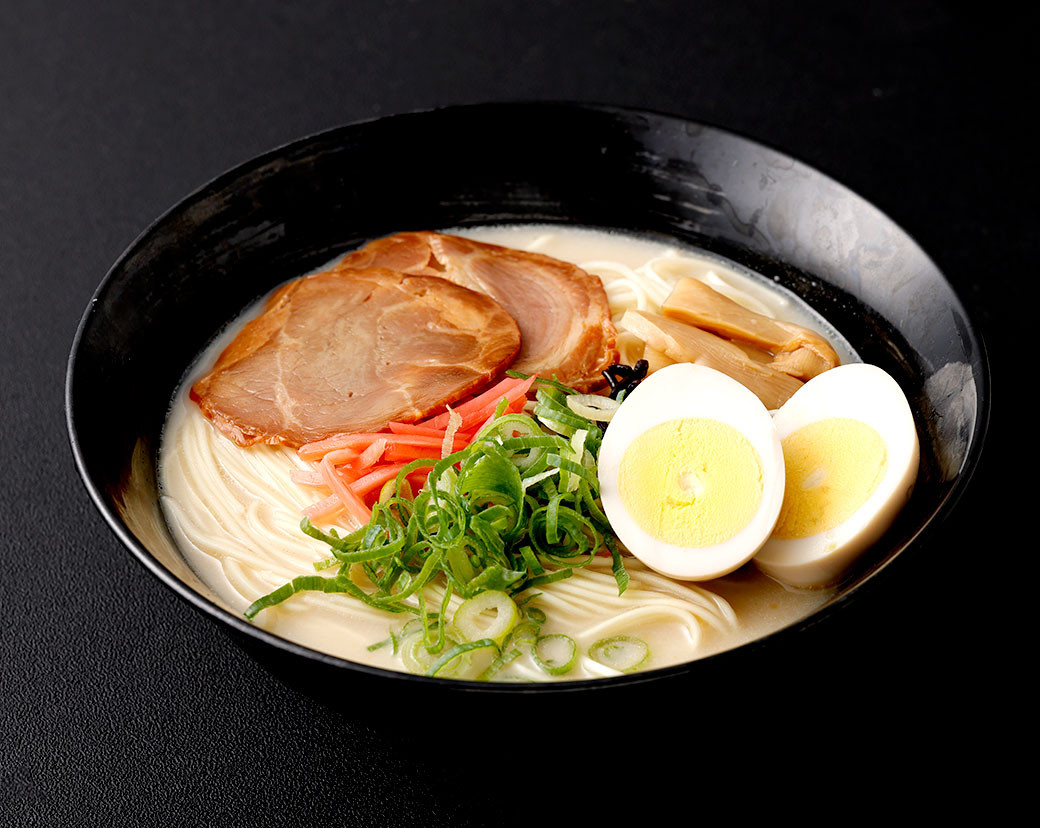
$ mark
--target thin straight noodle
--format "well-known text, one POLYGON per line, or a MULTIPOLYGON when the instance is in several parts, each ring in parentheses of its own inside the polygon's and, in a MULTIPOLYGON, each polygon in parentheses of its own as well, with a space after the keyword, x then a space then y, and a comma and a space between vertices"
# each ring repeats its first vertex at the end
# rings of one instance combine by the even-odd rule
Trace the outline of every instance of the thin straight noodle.
POLYGON ((580 667, 595 677, 600 678, 609 678, 624 675, 622 671, 612 668, 585 655, 581 655, 579 662, 580 667))
MULTIPOLYGON (((284 606, 287 610, 290 606, 302 613, 317 610, 329 611, 349 621, 360 615, 369 617, 378 622, 385 620, 387 613, 371 607, 351 597, 344 595, 304 592, 297 596, 298 600, 285 603, 278 608, 284 606)), ((347 624, 342 629, 337 631, 337 636, 347 634, 360 645, 366 647, 374 642, 365 639, 360 636, 347 624)))
POLYGON ((541 593, 538 600, 544 608, 550 607, 577 615, 590 610, 589 602, 568 594, 559 589, 559 582, 539 588, 541 593))
POLYGON ((736 626, 739 622, 736 614, 729 603, 719 595, 708 590, 697 588, 683 587, 658 574, 649 572, 643 572, 638 575, 640 580, 646 582, 646 589, 656 592, 670 594, 685 600, 692 600, 686 595, 691 593, 711 607, 712 614, 717 614, 722 622, 736 626))
POLYGON ((771 310, 752 296, 726 282, 711 270, 701 274, 696 273, 701 269, 695 261, 670 250, 663 255, 654 257, 636 270, 615 262, 596 260, 583 262, 580 267, 600 278, 608 295, 614 320, 619 320, 625 310, 634 309, 658 312, 677 282, 688 275, 697 278, 742 305, 770 317, 775 317, 771 310), (627 300, 626 293, 636 298, 633 304, 627 300))
POLYGON ((645 288, 658 307, 662 304, 672 290, 677 279, 667 280, 658 273, 654 265, 660 260, 655 259, 640 268, 638 272, 645 280, 645 288))
POLYGON ((631 595, 626 591, 625 598, 618 598, 615 591, 614 595, 597 591, 585 596, 575 594, 562 589, 558 583, 549 600, 564 612, 568 606, 575 608, 573 622, 578 623, 582 619, 577 616, 585 615, 587 622, 589 616, 602 616, 609 612, 613 618, 633 610, 633 604, 654 608, 662 612, 668 611, 681 615, 684 624, 692 621, 703 622, 716 629, 724 630, 726 626, 708 612, 698 611, 703 609, 680 601, 677 599, 647 591, 640 591, 631 595))
MULTIPOLYGON (((695 585, 682 585, 656 573, 630 558, 626 562, 631 584, 643 584, 643 588, 651 592, 669 594, 681 600, 696 604, 710 613, 719 617, 720 621, 733 625, 738 625, 737 616, 728 602, 716 593, 695 585)), ((595 572, 589 565, 588 575, 595 574, 603 585, 611 585, 615 583, 612 575, 604 572, 595 572)))
MULTIPOLYGON (((172 503, 181 515, 182 528, 189 539, 195 546, 220 560, 228 556, 229 552, 237 548, 242 551, 244 557, 248 557, 251 551, 241 543, 239 536, 234 533, 234 520, 232 514, 226 510, 216 508, 214 502, 223 493, 212 487, 206 487, 201 495, 195 497, 195 508, 182 508, 181 504, 166 498, 168 503, 172 503), (207 525, 200 524, 200 519, 204 519, 207 525)), ((197 482, 197 478, 188 478, 193 482, 197 482)))
MULTIPOLYGON (((246 561, 260 557, 267 568, 275 570, 275 577, 262 579, 265 587, 270 588, 272 582, 284 582, 300 571, 301 557, 310 563, 320 559, 318 544, 300 533, 296 521, 279 521, 277 508, 269 505, 283 501, 271 497, 283 490, 270 467, 285 468, 295 464, 269 451, 263 461, 258 460, 258 453, 235 453, 230 446, 215 442, 222 439, 200 414, 190 410, 181 426, 191 438, 177 442, 179 448, 187 446, 189 450, 178 455, 187 494, 195 508, 185 509, 179 504, 167 503, 167 509, 172 506, 184 533, 193 544, 222 563, 226 572, 230 559, 240 558, 246 561), (198 516, 208 516, 213 523, 209 530, 188 518, 188 512, 198 516)), ((302 507, 307 498, 297 490, 288 492, 291 507, 302 507)))
POLYGON ((611 310, 613 321, 618 322, 624 313, 628 309, 648 310, 651 305, 651 300, 637 273, 630 268, 619 263, 600 261, 582 263, 581 268, 599 277, 604 284, 611 310), (632 299, 628 299, 625 294, 631 295, 632 299))
MULTIPOLYGON (((630 590, 639 590, 641 585, 643 591, 662 597, 662 593, 669 595, 671 599, 681 601, 685 604, 694 605, 724 622, 736 623, 736 617, 728 603, 715 594, 699 588, 683 588, 676 585, 674 590, 655 589, 642 581, 649 580, 661 582, 666 580, 645 570, 641 570, 629 562, 630 590)), ((608 595, 616 595, 616 582, 611 574, 597 572, 590 566, 581 571, 581 577, 597 587, 598 591, 608 595)), ((569 583, 560 581, 560 589, 565 590, 578 585, 572 577, 569 583)))
MULTIPOLYGON (((299 487, 292 483, 289 472, 295 468, 306 468, 302 462, 294 462, 295 452, 288 449, 265 446, 256 446, 240 453, 233 453, 220 444, 220 457, 222 465, 231 475, 233 479, 237 479, 239 470, 255 475, 258 483, 263 482, 266 493, 280 496, 284 499, 288 499, 301 509, 309 503, 309 499, 303 495, 299 487)), ((214 442, 222 438, 210 429, 209 441, 214 442)))
POLYGON ((569 620, 577 624, 591 616, 600 616, 609 612, 614 617, 618 617, 615 613, 628 614, 633 608, 634 602, 664 614, 670 614, 688 626, 697 622, 703 622, 718 630, 724 630, 726 625, 715 611, 716 607, 686 601, 649 590, 633 589, 631 583, 624 596, 618 596, 616 583, 611 578, 611 584, 597 583, 591 576, 601 573, 578 571, 570 578, 551 584, 552 589, 545 588, 540 599, 546 606, 552 606, 558 611, 571 613, 574 617, 569 620))
POLYGON ((222 560, 222 569, 231 586, 237 591, 251 590, 256 588, 264 583, 261 573, 252 569, 244 569, 241 563, 234 557, 229 557, 222 560))
POLYGON ((261 515, 265 507, 259 502, 255 501, 246 506, 244 513, 244 525, 251 537, 259 540, 272 536, 277 539, 286 537, 278 526, 266 524, 261 515))
POLYGON ((611 318, 616 322, 621 318, 626 310, 632 309, 645 310, 649 305, 649 299, 645 291, 640 288, 637 284, 628 280, 617 279, 606 284, 605 289, 611 306, 619 309, 611 318))
MULTIPOLYGON (((598 276, 604 279, 604 271, 608 274, 617 274, 618 277, 625 279, 634 280, 637 274, 635 270, 623 264, 604 260, 605 261, 588 261, 584 262, 580 265, 581 269, 598 276)), ((615 278, 613 275, 606 278, 615 278)))
MULTIPOLYGON (((188 512, 176 500, 166 497, 163 501, 163 506, 171 516, 174 522, 193 545, 203 551, 210 549, 219 549, 225 538, 215 533, 220 531, 220 526, 212 527, 207 531, 200 523, 198 519, 199 515, 188 512)), ((213 523, 212 516, 205 512, 204 517, 209 518, 209 522, 213 523)))
POLYGON ((673 607, 653 606, 642 606, 633 608, 581 631, 575 636, 575 640, 587 647, 598 640, 620 632, 631 629, 638 624, 643 624, 663 618, 669 618, 680 623, 689 634, 691 646, 698 647, 701 639, 701 630, 695 619, 673 607))
POLYGON ((526 249, 530 251, 535 252, 542 247, 552 239, 552 234, 546 233, 535 238, 528 244, 526 249))
POLYGON ((185 478, 192 491, 200 491, 195 497, 205 511, 209 512, 221 528, 228 529, 234 525, 234 517, 231 511, 232 504, 237 505, 241 502, 236 492, 231 491, 222 468, 207 437, 197 433, 188 444, 196 450, 186 458, 187 465, 185 478))
MULTIPOLYGON (((277 527, 279 534, 286 538, 296 538, 298 527, 297 522, 279 524, 277 514, 278 508, 269 505, 281 502, 273 496, 279 494, 279 488, 258 485, 267 482, 261 476, 254 480, 251 476, 256 475, 256 464, 252 462, 246 463, 237 468, 223 462, 224 458, 217 455, 222 473, 219 482, 225 485, 229 494, 236 495, 240 503, 247 508, 246 517, 250 515, 248 508, 250 504, 256 504, 258 508, 266 507, 269 513, 268 521, 255 527, 261 540, 277 527), (247 490, 242 490, 240 485, 233 482, 245 479, 253 483, 247 490)), ((291 501, 292 511, 303 508, 307 501, 297 491, 293 492, 291 501)), ((248 525, 235 515, 231 514, 225 518, 235 524, 237 528, 248 528, 248 525)), ((208 483, 214 487, 218 485, 218 480, 212 480, 208 483)), ((211 441, 216 437, 212 433, 207 437, 211 441)), ((301 547, 313 545, 301 543, 301 547)))
POLYGON ((670 606, 702 620, 721 630, 725 625, 720 622, 723 620, 714 615, 709 608, 683 601, 674 597, 665 595, 646 589, 633 589, 631 584, 626 592, 624 598, 612 599, 616 594, 616 588, 613 596, 605 590, 589 590, 595 598, 589 598, 585 603, 594 606, 606 600, 619 607, 626 607, 635 602, 652 603, 659 606, 670 606))

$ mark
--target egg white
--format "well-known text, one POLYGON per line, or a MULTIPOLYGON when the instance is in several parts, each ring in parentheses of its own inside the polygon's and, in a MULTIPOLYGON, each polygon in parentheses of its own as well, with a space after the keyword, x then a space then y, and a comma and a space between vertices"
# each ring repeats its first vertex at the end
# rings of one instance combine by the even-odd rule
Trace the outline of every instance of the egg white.
POLYGON ((627 549, 649 567, 669 577, 690 581, 708 580, 734 571, 752 558, 768 537, 777 519, 782 504, 785 479, 783 453, 778 435, 770 414, 755 394, 735 380, 716 370, 695 364, 679 363, 658 370, 641 383, 619 408, 606 430, 599 455, 600 492, 604 510, 617 536, 627 549), (652 428, 663 423, 685 418, 701 418, 720 421, 732 427, 747 439, 758 456, 762 474, 762 494, 757 508, 749 521, 733 537, 712 546, 690 548, 665 542, 644 530, 627 510, 620 493, 619 471, 626 449, 637 438, 652 428))
POLYGON ((920 450, 912 412, 903 391, 892 377, 880 367, 861 363, 838 366, 808 381, 774 414, 774 423, 781 441, 804 426, 830 418, 848 418, 864 423, 876 431, 885 445, 887 464, 883 477, 867 500, 845 521, 820 533, 801 538, 769 538, 753 561, 762 571, 779 581, 797 587, 823 586, 835 582, 863 552, 883 535, 908 500, 918 471, 920 450))

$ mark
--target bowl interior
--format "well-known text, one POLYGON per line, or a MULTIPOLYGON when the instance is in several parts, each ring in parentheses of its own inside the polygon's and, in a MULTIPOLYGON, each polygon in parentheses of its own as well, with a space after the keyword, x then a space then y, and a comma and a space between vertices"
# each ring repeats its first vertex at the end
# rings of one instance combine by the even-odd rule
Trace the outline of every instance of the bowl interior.
POLYGON ((667 116, 605 107, 552 104, 504 104, 463 107, 397 116, 329 131, 268 153, 221 176, 160 217, 113 266, 83 318, 70 361, 67 392, 68 422, 78 465, 95 503, 126 546, 159 578, 198 608, 238 631, 259 648, 270 646, 340 668, 378 673, 292 646, 226 612, 180 556, 157 502, 156 457, 167 408, 188 366, 226 323, 275 286, 373 238, 402 230, 517 222, 566 223, 660 236, 721 254, 794 290, 840 330, 867 361, 880 365, 896 377, 912 402, 922 443, 922 468, 913 497, 892 530, 841 586, 839 601, 897 558, 955 500, 980 452, 988 404, 988 376, 984 353, 961 304, 935 265, 902 229, 861 198, 820 173, 778 152, 731 133, 667 116))

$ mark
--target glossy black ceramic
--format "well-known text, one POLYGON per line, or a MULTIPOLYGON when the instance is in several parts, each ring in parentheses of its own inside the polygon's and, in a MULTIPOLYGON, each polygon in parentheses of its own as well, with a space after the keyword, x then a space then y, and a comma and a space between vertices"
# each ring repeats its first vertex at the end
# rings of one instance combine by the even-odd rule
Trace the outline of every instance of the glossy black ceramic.
POLYGON ((425 705, 436 689, 443 698, 553 697, 594 688, 611 694, 683 688, 760 671, 804 645, 806 631, 855 596, 868 595, 908 552, 927 554, 929 533, 964 488, 981 450, 988 412, 988 371, 982 345, 957 297, 929 257, 886 216, 841 185, 792 158, 729 132, 672 117, 608 107, 564 104, 489 104, 402 115, 339 128, 290 144, 237 167, 196 192, 155 222, 112 267, 85 313, 70 359, 67 386, 68 426, 77 463, 94 502, 128 550, 168 587, 219 624, 280 676, 327 700, 395 697, 425 705), (684 665, 616 679, 548 685, 475 684, 392 673, 325 656, 268 634, 220 608, 179 555, 157 504, 155 462, 164 415, 185 370, 221 327, 273 287, 375 237, 398 231, 503 222, 555 222, 625 230, 689 243, 731 258, 796 291, 845 334, 863 358, 895 375, 912 400, 922 441, 922 469, 911 502, 889 533, 851 575, 834 600, 805 622, 735 651, 684 665))

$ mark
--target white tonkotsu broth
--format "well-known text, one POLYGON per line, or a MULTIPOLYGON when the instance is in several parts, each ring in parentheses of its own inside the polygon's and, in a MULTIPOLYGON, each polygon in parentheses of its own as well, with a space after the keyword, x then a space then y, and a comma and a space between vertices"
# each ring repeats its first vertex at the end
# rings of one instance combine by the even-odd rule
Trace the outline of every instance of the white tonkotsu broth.
MULTIPOLYGON (((328 558, 328 547, 300 532, 301 510, 323 496, 290 480, 290 470, 311 468, 291 449, 261 445, 243 449, 218 433, 185 392, 258 308, 253 308, 201 355, 175 399, 164 432, 160 455, 160 482, 163 510, 190 567, 211 587, 227 610, 240 614, 256 599, 301 574, 314 574, 314 563, 328 558)), ((697 585, 672 581, 626 557, 631 584, 620 598, 607 557, 558 582, 541 587, 532 604, 547 615, 541 632, 570 634, 582 651, 600 639, 623 633, 646 640, 652 654, 642 670, 683 662, 737 646, 788 625, 810 613, 831 595, 828 591, 797 592, 778 585, 749 566, 723 578, 697 585)), ((752 310, 813 328, 828 338, 844 363, 859 360, 847 342, 796 297, 738 266, 699 252, 621 234, 593 230, 527 225, 446 230, 477 240, 540 252, 577 264, 603 280, 615 321, 629 308, 657 310, 678 278, 696 276, 752 310)), ((325 653, 387 669, 406 669, 389 646, 369 650, 412 616, 377 611, 346 595, 304 592, 258 614, 255 623, 269 632, 325 653)), ((525 654, 495 678, 521 680, 571 680, 620 674, 582 654, 575 668, 562 677, 548 676, 525 654)), ((440 603, 439 587, 429 587, 428 604, 440 603)), ((454 596, 450 612, 462 602, 454 596)))

